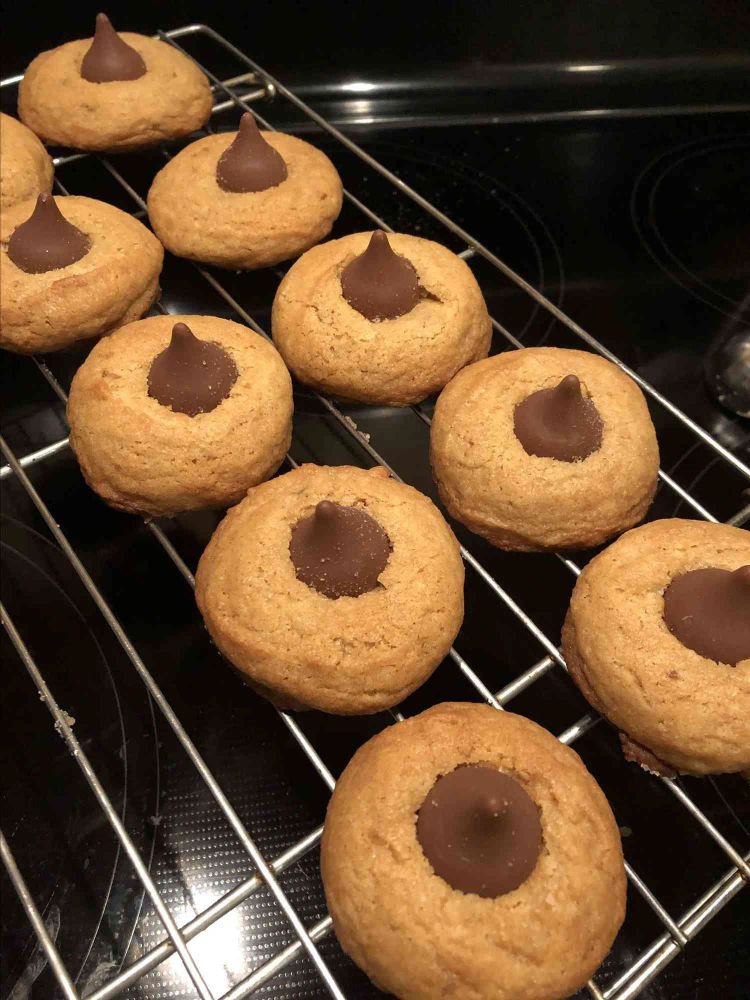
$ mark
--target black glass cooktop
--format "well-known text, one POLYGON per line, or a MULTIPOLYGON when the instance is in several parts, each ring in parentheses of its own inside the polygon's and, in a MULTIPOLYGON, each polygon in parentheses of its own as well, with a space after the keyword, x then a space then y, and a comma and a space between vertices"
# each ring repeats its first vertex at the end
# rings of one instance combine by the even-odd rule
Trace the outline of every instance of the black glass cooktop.
MULTIPOLYGON (((347 131, 369 151, 468 230, 737 455, 748 459, 748 423, 717 402, 707 387, 703 366, 718 341, 750 329, 750 119, 739 114, 672 114, 504 124, 353 126, 347 131)), ((250 863, 120 648, 21 489, 10 475, 2 481, 3 599, 112 798, 180 925, 253 873, 250 863)), ((324 786, 272 709, 241 684, 208 642, 189 589, 141 521, 110 510, 87 489, 69 451, 30 468, 31 479, 78 552, 267 858, 273 858, 322 822, 327 796, 324 786)), ((48 926, 84 997, 163 938, 163 929, 4 634, 2 825, 48 926)), ((672 915, 677 917, 730 867, 725 855, 659 782, 621 759, 615 734, 601 722, 575 745, 610 799, 623 834, 626 857, 672 915)), ((642 994, 650 999, 740 997, 747 988, 750 892, 743 892, 642 994)), ((220 995, 295 938, 269 893, 262 889, 197 939, 191 950, 214 993, 220 995)), ((543 656, 543 648, 471 572, 467 574, 467 620, 455 646, 494 692, 543 656)), ((665 469, 720 521, 730 519, 747 504, 745 479, 657 405, 652 406, 665 469)), ((556 639, 574 579, 553 556, 500 553, 461 530, 461 539, 548 634, 556 639)), ((4 435, 19 456, 66 435, 63 407, 30 359, 3 356, 4 435)), ((346 411, 379 451, 410 482, 433 495, 427 457, 428 429, 411 411, 349 406, 346 411)), ((19 1000, 56 997, 54 982, 8 883, 3 881, 3 996, 19 1000)), ((462 247, 437 223, 329 139, 303 131, 331 154, 347 185, 395 228, 462 247)), ((484 261, 472 262, 493 314, 526 345, 582 346, 570 332, 484 261)), ((293 456, 298 461, 372 463, 303 387, 297 389, 293 456)), ((750 789, 740 776, 682 780, 682 785, 739 851, 750 850, 750 789)), ((560 733, 588 708, 559 668, 552 670, 508 706, 560 733)), ((307 712, 298 721, 336 775, 362 741, 391 721, 390 716, 342 720, 307 712)), ((162 301, 169 311, 232 314, 227 305, 188 263, 166 258, 162 301)), ((664 929, 632 890, 628 920, 599 976, 606 986, 664 929)), ((315 849, 283 874, 282 885, 308 926, 325 915, 315 849)), ((266 329, 279 273, 215 274, 266 329)), ((132 211, 133 203, 101 166, 83 159, 58 174, 71 193, 91 194, 132 211)), ((220 515, 213 512, 170 519, 161 525, 192 569, 220 515)), ((174 957, 122 995, 151 1000, 194 996, 186 973, 174 957)), ((309 962, 299 959, 258 992, 261 997, 307 998, 326 995, 309 962)), ((439 700, 477 697, 449 661, 402 708, 407 715, 439 700)), ((353 998, 379 995, 327 936, 320 946, 340 985, 353 998)), ((164 160, 158 150, 118 159, 118 169, 141 195, 164 160)), ((46 359, 66 389, 87 348, 46 359)), ((686 504, 662 486, 650 516, 691 516, 686 504)), ((357 211, 347 205, 332 235, 369 227, 357 211)), ((276 124, 302 127, 273 103, 261 110, 276 124)), ((214 124, 229 128, 237 114, 227 111, 214 124)), ((508 347, 497 334, 493 350, 508 347)))

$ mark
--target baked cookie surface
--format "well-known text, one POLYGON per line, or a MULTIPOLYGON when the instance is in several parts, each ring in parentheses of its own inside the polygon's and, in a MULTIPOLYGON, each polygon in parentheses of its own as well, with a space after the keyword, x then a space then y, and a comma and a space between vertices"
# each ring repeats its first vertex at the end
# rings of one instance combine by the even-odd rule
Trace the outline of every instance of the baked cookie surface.
MULTIPOLYGON (((274 183, 260 190, 225 190, 216 175, 220 160, 237 141, 241 133, 222 133, 199 139, 178 153, 155 177, 148 195, 148 212, 153 228, 166 247, 177 256, 234 269, 258 269, 294 257, 325 237, 339 214, 342 202, 342 183, 334 167, 324 153, 301 139, 279 132, 258 132, 249 114, 243 117, 243 130, 255 136, 257 145, 276 152, 285 166, 286 177, 269 177, 274 183)), ((252 158, 255 150, 251 147, 247 155, 252 158)))
MULTIPOLYGON (((196 577, 196 598, 211 636, 222 653, 263 694, 282 707, 313 708, 336 714, 369 714, 396 704, 423 683, 446 655, 463 621, 463 565, 455 538, 436 507, 418 491, 389 478, 385 470, 305 465, 250 491, 246 499, 230 511, 215 532, 200 561, 196 577), (326 503, 357 515, 386 536, 385 556, 372 573, 371 588, 354 596, 329 597, 293 562, 295 533, 301 523, 319 515, 319 508, 326 503)), ((322 576, 336 571, 338 555, 357 554, 357 534, 321 561, 322 576)))
POLYGON ((170 45, 160 40, 129 32, 120 32, 118 38, 142 60, 146 71, 136 78, 93 82, 82 75, 82 66, 94 39, 72 41, 38 55, 28 67, 19 87, 18 113, 23 122, 45 142, 93 151, 130 150, 187 135, 204 124, 211 112, 212 98, 209 82, 194 62, 170 45))
POLYGON ((641 390, 619 367, 591 353, 555 348, 529 348, 504 352, 465 368, 448 385, 438 398, 431 428, 430 454, 433 472, 443 502, 453 516, 500 548, 523 550, 587 548, 598 544, 641 521, 650 505, 658 482, 659 452, 654 428, 641 390), (541 412, 524 437, 529 448, 538 447, 540 434, 549 436, 547 454, 529 453, 519 438, 522 407, 532 396, 544 399, 553 389, 563 395, 572 380, 574 403, 583 414, 573 413, 572 440, 560 439, 557 433, 565 422, 566 401, 556 404, 549 413, 541 412), (573 447, 564 460, 551 456, 549 452, 583 442, 584 458, 573 447))
MULTIPOLYGON (((30 202, 17 205, 3 213, 0 223, 0 282, 2 286, 0 305, 0 346, 20 354, 60 350, 77 341, 96 337, 142 316, 158 297, 163 248, 154 235, 138 220, 109 204, 80 196, 51 197, 43 194, 38 201, 47 200, 45 214, 59 210, 61 228, 68 224, 82 234, 88 246, 86 253, 68 265, 36 273, 27 272, 13 262, 12 253, 16 231, 41 213, 39 202, 33 210, 30 202)), ((48 228, 41 219, 36 242, 43 244, 46 238, 56 239, 55 227, 48 228)))
POLYGON ((18 120, 0 112, 0 210, 5 210, 14 205, 34 199, 41 193, 49 193, 52 189, 54 168, 51 158, 35 134, 18 120))
MULTIPOLYGON (((340 945, 380 988, 407 1000, 455 997, 464 1000, 552 1000, 570 995, 591 976, 611 946, 624 917, 626 886, 619 832, 605 797, 576 754, 530 720, 482 705, 449 702, 387 728, 358 750, 339 779, 327 810, 321 852, 321 870, 329 909, 340 945), (541 826, 541 848, 531 873, 514 889, 493 898, 456 889, 434 871, 423 850, 418 830, 424 811, 434 807, 431 794, 441 776, 459 774, 466 765, 489 767, 511 777, 536 805, 541 826)), ((468 814, 466 833, 471 838, 471 818, 468 814)), ((495 835, 503 836, 502 820, 495 835)))
MULTIPOLYGON (((290 442, 292 407, 290 376, 272 345, 253 331, 232 321, 206 316, 156 316, 128 325, 97 344, 76 374, 71 387, 68 408, 71 444, 88 484, 110 505, 127 511, 160 515, 236 503, 250 488, 273 473, 281 463, 290 442), (188 342, 187 349, 207 350, 202 345, 221 349, 229 376, 209 401, 197 396, 197 407, 185 406, 180 387, 167 379, 166 391, 173 394, 163 402, 154 397, 154 361, 173 346, 175 326, 185 326, 199 345, 188 342)), ((196 394, 216 388, 217 372, 212 359, 187 357, 188 395, 195 400, 196 394)), ((173 376, 179 381, 182 361, 178 355, 173 376)))
MULTIPOLYGON (((745 658, 733 664, 718 662, 688 647, 671 631, 665 619, 665 594, 673 581, 683 574, 709 567, 732 572, 750 563, 750 533, 731 526, 679 519, 656 520, 626 533, 590 562, 578 578, 563 630, 563 650, 569 670, 588 700, 629 738, 624 743, 626 755, 661 773, 683 772, 700 774, 730 771, 747 771, 750 767, 750 647, 745 658)), ((750 629, 750 583, 737 593, 738 617, 733 625, 724 626, 724 632, 737 633, 743 620, 750 629)), ((704 593, 689 618, 706 605, 709 597, 704 593)))
MULTIPOLYGON (((350 264, 372 252, 373 233, 358 233, 314 247, 292 266, 280 285, 273 304, 272 327, 274 340, 291 370, 301 381, 326 394, 361 402, 403 405, 419 402, 445 385, 461 367, 487 355, 491 337, 491 324, 479 286, 466 263, 440 244, 404 234, 378 234, 398 262, 405 262, 415 272, 411 299, 406 302, 407 311, 389 318, 370 319, 348 301, 342 279, 350 264)), ((367 309, 368 293, 375 293, 388 279, 375 262, 372 275, 373 289, 359 287, 365 304, 352 296, 352 300, 367 309)), ((372 302, 374 314, 384 304, 372 302)))

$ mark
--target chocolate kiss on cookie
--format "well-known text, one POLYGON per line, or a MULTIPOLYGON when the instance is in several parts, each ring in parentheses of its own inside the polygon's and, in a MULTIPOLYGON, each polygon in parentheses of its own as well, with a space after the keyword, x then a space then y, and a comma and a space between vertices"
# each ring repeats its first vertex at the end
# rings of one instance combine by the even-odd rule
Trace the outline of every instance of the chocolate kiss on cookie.
POLYGON ((601 446, 603 426, 601 418, 593 402, 582 395, 579 378, 572 374, 567 376, 554 388, 536 391, 517 404, 514 414, 514 432, 527 454, 539 457, 547 457, 566 462, 582 461, 601 446))
POLYGON ((343 596, 356 597, 379 587, 378 578, 385 568, 391 551, 391 543, 385 531, 367 512, 359 508, 343 506, 329 501, 320 501, 313 514, 300 520, 293 526, 289 550, 297 579, 328 598, 335 599, 343 596))
POLYGON ((463 765, 437 779, 419 810, 416 827, 419 843, 434 872, 455 889, 492 899, 518 888, 529 876, 535 867, 542 845, 542 831, 538 807, 519 782, 509 775, 487 766, 463 765))
POLYGON ((153 359, 148 377, 148 395, 164 406, 191 417, 214 410, 229 394, 238 377, 237 367, 227 352, 217 344, 197 338, 185 323, 176 323, 173 329, 170 345, 153 359))
POLYGON ((135 80, 143 76, 147 70, 146 64, 140 54, 120 38, 114 29, 108 17, 103 13, 99 13, 96 18, 95 34, 90 47, 84 55, 81 65, 80 74, 83 79, 93 83, 100 83, 135 80))
POLYGON ((21 270, 27 273, 36 274, 64 268, 83 258, 90 250, 90 241, 87 235, 65 219, 51 194, 40 194, 30 217, 15 229, 8 242, 8 257, 21 270))
POLYGON ((664 619, 669 629, 684 646, 709 659, 734 666, 741 661, 750 658, 750 564, 732 571, 719 568, 707 568, 686 572, 674 578, 664 592, 664 619))
POLYGON ((222 154, 217 163, 216 174, 217 183, 222 190, 233 193, 259 192, 280 185, 288 176, 286 164, 282 157, 262 136, 253 115, 247 112, 241 118, 238 132, 232 143, 222 154))
POLYGON ((350 305, 367 319, 374 322, 396 318, 409 312, 417 305, 422 295, 416 270, 410 262, 393 251, 385 233, 379 230, 373 233, 366 250, 343 268, 340 278, 343 297, 350 305))

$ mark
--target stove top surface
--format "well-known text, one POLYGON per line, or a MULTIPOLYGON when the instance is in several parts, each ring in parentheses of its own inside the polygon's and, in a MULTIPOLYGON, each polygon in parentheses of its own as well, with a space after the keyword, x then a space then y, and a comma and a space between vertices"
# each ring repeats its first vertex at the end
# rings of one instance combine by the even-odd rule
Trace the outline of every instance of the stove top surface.
MULTIPOLYGON (((750 118, 740 114, 645 115, 629 117, 584 116, 566 121, 444 126, 350 126, 348 135, 454 219, 738 456, 748 458, 748 423, 718 404, 708 389, 703 366, 717 342, 750 329, 750 118)), ((131 665, 13 476, 3 479, 3 601, 84 746, 179 924, 191 919, 254 871, 208 792, 136 676, 131 665)), ((323 822, 326 789, 272 709, 243 686, 208 642, 190 591, 141 521, 108 509, 86 488, 71 454, 65 450, 29 470, 31 478, 116 613, 267 859, 273 858, 323 822)), ((66 963, 84 996, 165 937, 159 921, 4 634, 3 829, 66 963)), ((726 856, 657 780, 621 760, 615 733, 600 722, 575 745, 610 799, 623 834, 626 857, 672 915, 677 916, 730 867, 726 856)), ((750 920, 750 893, 744 892, 641 995, 650 999, 740 997, 750 972, 744 929, 750 920)), ((295 938, 268 890, 263 888, 197 938, 191 950, 215 995, 221 994, 295 938)), ((494 692, 544 655, 537 642, 469 571, 466 623, 455 646, 494 692)), ((652 406, 665 469, 720 521, 732 518, 746 503, 744 478, 656 404, 652 406)), ((553 556, 501 553, 459 528, 457 534, 548 635, 557 637, 574 579, 553 556)), ((3 356, 4 436, 19 457, 66 435, 63 408, 30 359, 3 356)), ((434 497, 427 457, 428 430, 411 411, 354 406, 344 408, 381 454, 411 483, 434 497)), ((331 154, 347 185, 394 228, 462 247, 435 221, 325 136, 303 133, 331 154)), ((568 330, 485 262, 471 262, 493 315, 526 345, 582 346, 568 330)), ((3 995, 17 999, 56 996, 52 978, 9 885, 3 881, 3 995)), ((297 386, 293 457, 301 462, 372 464, 308 391, 297 386)), ((680 782, 738 851, 750 850, 750 790, 739 775, 680 782)), ((352 720, 307 713, 297 719, 335 775, 365 739, 392 721, 388 715, 352 720)), ((509 705, 558 733, 587 712, 587 705, 556 667, 509 705)), ((232 313, 187 262, 166 258, 162 301, 170 312, 232 313)), ((663 929, 656 917, 631 889, 628 920, 597 980, 610 983, 663 929)), ((285 871, 282 885, 307 926, 325 916, 316 849, 285 871)), ((266 330, 278 273, 215 274, 266 330)), ((96 162, 82 159, 57 174, 70 192, 93 195, 133 211, 127 195, 96 162)), ((221 514, 210 512, 170 519, 161 526, 192 569, 221 514)), ((195 995, 179 959, 172 958, 122 994, 129 998, 175 998, 195 995)), ((260 989, 258 996, 297 998, 326 995, 310 963, 299 959, 260 989)), ((449 662, 402 709, 407 716, 440 700, 476 697, 449 662)), ((320 948, 346 995, 359 998, 379 995, 327 936, 320 948)), ((142 196, 164 159, 158 150, 116 160, 118 169, 142 196)), ((45 360, 66 389, 88 349, 77 348, 45 360)), ((684 502, 661 486, 650 517, 691 516, 684 502)), ((370 227, 347 205, 332 236, 370 227)), ((285 124, 271 103, 258 109, 274 123, 285 124)), ((231 127, 236 111, 217 116, 216 127, 231 127)), ((497 334, 492 350, 509 347, 497 334)))

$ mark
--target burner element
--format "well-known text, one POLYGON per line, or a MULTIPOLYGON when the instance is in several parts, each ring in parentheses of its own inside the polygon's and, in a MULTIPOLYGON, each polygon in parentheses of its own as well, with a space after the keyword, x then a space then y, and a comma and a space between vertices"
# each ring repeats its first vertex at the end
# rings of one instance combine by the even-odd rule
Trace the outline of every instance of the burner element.
POLYGON ((665 274, 703 304, 732 317, 738 310, 748 319, 746 295, 748 278, 747 227, 750 217, 750 187, 747 183, 747 166, 750 148, 747 136, 731 136, 726 138, 703 140, 679 146, 653 160, 639 176, 631 196, 631 219, 644 247, 665 274))

